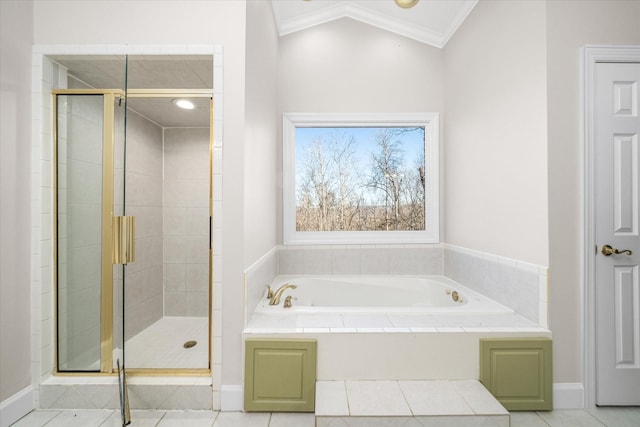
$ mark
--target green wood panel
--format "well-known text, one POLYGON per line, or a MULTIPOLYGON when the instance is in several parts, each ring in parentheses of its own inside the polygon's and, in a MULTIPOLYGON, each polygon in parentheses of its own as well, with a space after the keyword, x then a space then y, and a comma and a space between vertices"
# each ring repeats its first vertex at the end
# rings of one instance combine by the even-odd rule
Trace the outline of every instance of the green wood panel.
POLYGON ((480 339, 480 380, 485 386, 505 408, 511 411, 526 410, 552 410, 552 343, 550 339, 542 338, 505 338, 503 339, 480 339))
POLYGON ((247 339, 245 343, 245 368, 244 411, 262 411, 315 412, 315 393, 317 344, 315 340, 247 339))

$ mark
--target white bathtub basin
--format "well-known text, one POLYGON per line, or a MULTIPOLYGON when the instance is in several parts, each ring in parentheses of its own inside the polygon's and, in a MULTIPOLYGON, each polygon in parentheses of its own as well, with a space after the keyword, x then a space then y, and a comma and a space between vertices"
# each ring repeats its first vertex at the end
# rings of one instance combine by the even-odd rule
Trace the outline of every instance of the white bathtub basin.
POLYGON ((512 310, 443 276, 290 276, 284 275, 277 278, 269 285, 274 292, 287 283, 293 284, 297 288, 284 290, 279 305, 269 305, 266 291, 255 312, 262 313, 338 312, 433 313, 451 312, 456 313, 510 313, 512 310), (284 308, 284 300, 289 294, 292 298, 292 307, 284 308))

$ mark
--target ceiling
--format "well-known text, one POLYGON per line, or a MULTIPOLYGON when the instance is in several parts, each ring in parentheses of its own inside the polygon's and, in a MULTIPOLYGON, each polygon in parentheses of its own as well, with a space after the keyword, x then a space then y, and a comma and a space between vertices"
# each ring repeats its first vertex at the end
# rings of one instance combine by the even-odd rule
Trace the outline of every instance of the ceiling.
MULTIPOLYGON (((478 0, 421 0, 412 8, 404 9, 397 6, 393 0, 357 0, 349 1, 327 0, 271 0, 278 31, 281 36, 341 18, 350 18, 440 48, 445 45, 474 7, 478 0)), ((204 89, 213 87, 213 65, 211 56, 186 55, 180 56, 133 56, 111 55, 58 55, 51 58, 68 69, 69 74, 76 78, 75 87, 88 87, 106 89, 123 88, 136 89, 204 89)), ((164 127, 208 127, 210 118, 207 98, 193 99, 199 107, 194 110, 181 110, 172 105, 173 98, 159 98, 143 99, 130 97, 127 106, 164 127)))
MULTIPOLYGON (((52 55, 51 59, 64 66, 77 81, 70 80, 69 88, 125 89, 125 84, 127 89, 211 89, 213 85, 213 64, 211 56, 184 55, 180 56, 128 56, 128 62, 126 56, 106 55, 52 55)), ((210 119, 209 106, 209 98, 187 98, 196 104, 197 108, 193 110, 181 110, 172 103, 177 96, 170 97, 136 98, 130 97, 127 101, 128 107, 164 127, 208 127, 210 119)))
POLYGON ((358 0, 348 1, 326 0, 272 0, 273 9, 279 33, 281 36, 334 20, 346 17, 366 23, 439 48, 443 47, 455 32, 477 3, 478 0, 419 0, 414 7, 405 9, 397 6, 393 0, 358 0))

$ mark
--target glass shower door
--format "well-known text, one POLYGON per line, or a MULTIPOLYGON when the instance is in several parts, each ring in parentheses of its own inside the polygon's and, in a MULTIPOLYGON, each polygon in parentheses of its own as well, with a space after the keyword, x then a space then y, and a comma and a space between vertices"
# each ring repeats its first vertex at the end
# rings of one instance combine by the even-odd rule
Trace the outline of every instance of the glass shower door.
POLYGON ((55 252, 57 331, 57 372, 94 372, 111 373, 113 364, 113 325, 111 321, 114 298, 112 290, 114 271, 112 264, 112 227, 114 180, 114 143, 118 138, 115 123, 117 115, 122 115, 121 101, 123 93, 119 91, 79 90, 60 90, 55 93, 55 226, 55 252))

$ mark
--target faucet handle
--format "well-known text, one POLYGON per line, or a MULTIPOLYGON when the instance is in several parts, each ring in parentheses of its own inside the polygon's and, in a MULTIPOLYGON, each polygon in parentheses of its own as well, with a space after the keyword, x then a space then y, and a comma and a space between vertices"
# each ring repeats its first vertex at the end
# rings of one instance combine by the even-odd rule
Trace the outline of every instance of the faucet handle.
POLYGON ((292 296, 290 295, 285 298, 283 305, 284 308, 290 308, 292 305, 292 299, 298 300, 296 299, 298 298, 292 298, 292 296))
POLYGON ((266 285, 267 287, 267 294, 266 298, 269 299, 271 299, 272 298, 274 294, 273 289, 269 286, 271 285, 266 285))

